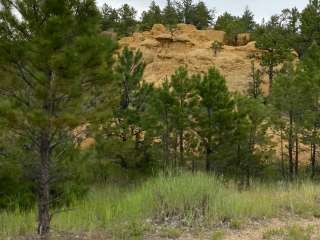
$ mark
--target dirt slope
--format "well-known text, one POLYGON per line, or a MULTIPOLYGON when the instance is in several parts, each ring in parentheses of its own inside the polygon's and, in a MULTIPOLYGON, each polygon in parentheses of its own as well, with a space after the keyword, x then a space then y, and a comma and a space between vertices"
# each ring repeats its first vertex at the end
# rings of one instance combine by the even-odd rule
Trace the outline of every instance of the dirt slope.
MULTIPOLYGON (((150 32, 134 33, 133 36, 124 38, 119 41, 121 47, 127 46, 135 50, 140 49, 143 53, 146 64, 144 78, 147 82, 151 82, 157 85, 165 78, 170 76, 179 66, 186 66, 191 73, 203 73, 207 71, 209 67, 213 66, 217 67, 226 78, 228 87, 232 91, 237 91, 242 92, 247 89, 251 71, 252 63, 252 59, 248 57, 258 53, 254 42, 250 42, 246 45, 237 47, 224 45, 222 51, 215 56, 210 46, 215 41, 224 42, 225 33, 223 31, 207 30, 197 30, 193 25, 179 24, 176 29, 169 31, 162 25, 156 24, 150 32)), ((256 67, 259 67, 259 62, 255 61, 256 67)))

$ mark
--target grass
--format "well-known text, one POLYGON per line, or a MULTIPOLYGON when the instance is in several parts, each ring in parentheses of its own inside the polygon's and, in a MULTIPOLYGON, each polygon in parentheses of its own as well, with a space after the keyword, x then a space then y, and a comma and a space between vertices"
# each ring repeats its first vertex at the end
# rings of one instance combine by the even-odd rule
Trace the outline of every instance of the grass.
POLYGON ((284 240, 311 240, 311 236, 313 232, 314 228, 313 226, 303 227, 295 225, 294 225, 283 228, 271 229, 267 231, 263 234, 263 239, 268 240, 275 240, 279 239, 284 240))
MULTIPOLYGON (((78 201, 67 211, 61 211, 53 217, 52 228, 57 231, 80 232, 89 232, 98 230, 109 231, 128 236, 138 236, 151 227, 146 223, 152 220, 162 223, 172 220, 184 225, 193 226, 206 224, 211 225, 226 221, 235 228, 240 227, 240 223, 249 219, 255 219, 275 217, 285 214, 297 214, 305 216, 312 216, 316 213, 318 214, 320 190, 320 186, 310 182, 306 182, 298 184, 272 184, 268 185, 258 184, 246 191, 239 191, 235 184, 231 182, 225 183, 219 178, 198 173, 194 175, 186 173, 179 176, 171 177, 160 176, 130 190, 121 189, 114 186, 98 187, 93 189, 85 199, 78 201), (122 229, 128 229, 123 234, 122 229)), ((24 212, 18 210, 14 212, 0 212, 0 237, 29 234, 35 230, 35 210, 24 212)))

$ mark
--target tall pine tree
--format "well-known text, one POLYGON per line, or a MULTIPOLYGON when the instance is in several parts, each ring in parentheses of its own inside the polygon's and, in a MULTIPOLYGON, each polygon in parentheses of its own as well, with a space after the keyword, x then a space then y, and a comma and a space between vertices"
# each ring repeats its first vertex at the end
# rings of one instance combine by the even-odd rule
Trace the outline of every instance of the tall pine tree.
POLYGON ((0 116, 2 126, 19 138, 18 145, 30 159, 33 170, 32 178, 36 187, 38 210, 38 233, 47 239, 52 216, 50 209, 57 199, 52 198, 52 183, 60 180, 64 176, 68 174, 63 167, 68 163, 67 152, 73 152, 77 150, 74 145, 77 133, 72 130, 83 124, 89 123, 95 112, 98 102, 92 103, 89 99, 96 99, 97 96, 91 97, 91 93, 98 94, 97 89, 103 90, 108 76, 105 74, 111 70, 110 64, 114 45, 111 41, 99 35, 100 14, 93 0, 83 1, 33 1, 27 0, 17 1, 1 0, 0 19, 0 66, 2 71, 6 72, 6 78, 0 80, 0 116))

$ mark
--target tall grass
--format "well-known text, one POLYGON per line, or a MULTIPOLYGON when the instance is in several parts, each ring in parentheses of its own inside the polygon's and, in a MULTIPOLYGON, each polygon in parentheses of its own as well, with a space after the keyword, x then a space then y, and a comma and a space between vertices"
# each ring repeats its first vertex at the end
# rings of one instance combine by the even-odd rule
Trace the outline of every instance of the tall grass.
MULTIPOLYGON (((69 231, 73 232, 84 231, 106 230, 122 224, 131 224, 143 222, 148 219, 160 222, 174 220, 182 224, 192 225, 199 224, 216 224, 222 221, 245 220, 252 218, 264 218, 281 216, 285 214, 295 214, 312 215, 319 211, 320 186, 310 182, 306 182, 298 184, 272 184, 268 185, 258 184, 246 191, 239 191, 236 185, 229 182, 225 183, 221 178, 198 173, 194 175, 186 173, 181 175, 169 177, 160 176, 130 190, 126 190, 111 186, 93 188, 85 199, 78 201, 69 209, 59 211, 53 218, 52 229, 59 231, 69 231)), ((0 237, 26 234, 35 231, 35 210, 25 213, 18 210, 14 212, 0 212, 0 237)))

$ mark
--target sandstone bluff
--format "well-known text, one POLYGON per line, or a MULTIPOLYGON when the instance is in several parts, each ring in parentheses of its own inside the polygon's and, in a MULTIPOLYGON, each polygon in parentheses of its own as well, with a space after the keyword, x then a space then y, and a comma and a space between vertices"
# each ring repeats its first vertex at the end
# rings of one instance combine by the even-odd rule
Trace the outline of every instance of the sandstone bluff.
MULTIPOLYGON (((249 42, 250 35, 244 34, 239 35, 239 46, 233 46, 223 45, 223 49, 215 56, 211 48, 211 44, 215 41, 225 43, 225 32, 213 30, 198 30, 192 25, 182 24, 178 24, 176 28, 172 30, 168 30, 162 24, 155 24, 151 31, 139 33, 135 33, 131 36, 123 38, 119 41, 120 48, 126 46, 134 50, 140 49, 143 54, 146 65, 144 78, 147 82, 151 82, 158 86, 165 77, 169 78, 179 66, 183 66, 187 67, 190 73, 204 73, 212 66, 217 67, 226 78, 228 87, 232 91, 244 92, 248 88, 252 65, 253 61, 256 67, 259 68, 259 62, 257 58, 252 58, 252 56, 259 56, 259 52, 255 47, 255 42, 249 42)), ((262 87, 266 90, 266 85, 262 87)))

